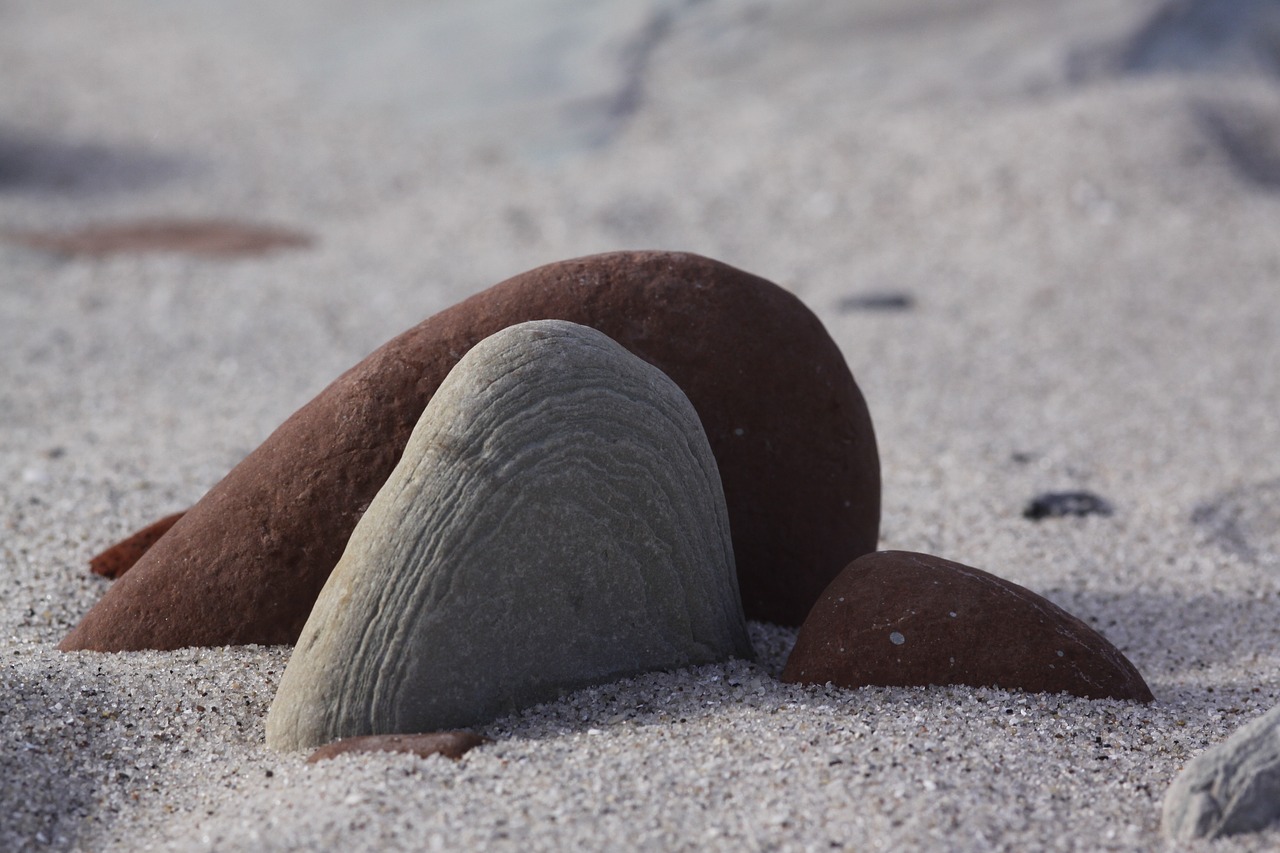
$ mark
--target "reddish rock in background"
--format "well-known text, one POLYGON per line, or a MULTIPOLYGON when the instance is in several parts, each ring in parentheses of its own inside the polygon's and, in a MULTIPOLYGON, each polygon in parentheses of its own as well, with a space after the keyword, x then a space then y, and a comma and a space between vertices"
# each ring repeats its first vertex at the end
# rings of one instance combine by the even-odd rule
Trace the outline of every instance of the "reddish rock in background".
POLYGON ((1108 698, 1149 702, 1154 698, 1141 675, 1124 655, 1088 625, 1035 593, 986 572, 930 555, 886 550, 861 557, 849 564, 824 592, 805 621, 781 679, 785 682, 833 685, 850 688, 866 686, 916 686, 958 684, 1051 693, 1064 692, 1091 699, 1108 698))
POLYGON ((185 513, 180 512, 165 517, 138 531, 101 552, 90 560, 90 569, 94 573, 113 579, 122 575, 138 561, 146 551, 168 531, 185 513))
POLYGON ((307 763, 314 763, 344 754, 380 752, 412 753, 423 758, 438 754, 457 761, 467 752, 474 748, 492 742, 487 738, 467 731, 457 730, 419 734, 370 735, 339 739, 315 750, 307 759, 307 763))
POLYGON ((293 643, 360 515, 391 472, 427 402, 452 366, 478 341, 512 324, 537 319, 562 319, 594 327, 668 374, 691 400, 703 424, 719 467, 728 508, 740 588, 747 618, 798 625, 820 593, 850 559, 876 548, 880 508, 880 472, 874 434, 865 402, 839 350, 815 315, 792 294, 761 278, 699 256, 664 252, 620 252, 554 263, 514 277, 437 314, 376 350, 293 415, 207 494, 113 586, 59 646, 65 650, 167 649, 201 645, 293 643))
POLYGON ((224 220, 178 220, 155 219, 87 226, 75 231, 11 231, 0 233, 0 237, 10 242, 31 248, 63 254, 97 256, 162 252, 219 257, 255 256, 286 248, 303 248, 311 245, 311 237, 298 232, 275 227, 224 220))

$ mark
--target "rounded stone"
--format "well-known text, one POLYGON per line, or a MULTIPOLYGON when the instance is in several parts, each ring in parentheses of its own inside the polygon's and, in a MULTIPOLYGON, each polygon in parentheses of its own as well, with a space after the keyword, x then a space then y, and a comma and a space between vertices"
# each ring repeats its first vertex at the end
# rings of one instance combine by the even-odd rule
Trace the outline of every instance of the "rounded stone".
POLYGON ((361 519, 302 631, 266 721, 267 742, 275 748, 297 749, 355 735, 420 732, 474 725, 584 686, 635 674, 752 656, 738 593, 729 524, 716 464, 694 408, 673 381, 596 330, 550 319, 512 326, 480 342, 449 374, 422 415, 395 470, 361 519))
POLYGON ((840 687, 962 685, 1150 702, 1154 697, 1138 671, 1118 649, 1088 625, 1030 590, 980 570, 930 555, 885 550, 863 556, 850 563, 821 596, 801 628, 781 680, 794 683, 834 684, 840 687))
POLYGON ((533 319, 563 319, 596 328, 669 375, 692 401, 717 459, 731 521, 742 597, 748 618, 797 626, 825 586, 852 558, 876 547, 880 512, 880 475, 875 441, 866 404, 838 348, 815 317, 796 297, 763 279, 697 255, 660 252, 621 252, 556 263, 515 276, 427 320, 379 348, 288 419, 205 496, 113 586, 62 643, 60 648, 108 651, 205 645, 293 643, 358 519, 396 464, 415 423, 447 372, 478 341, 508 326, 533 319))
POLYGON ((1226 741, 1212 746, 1191 760, 1175 779, 1166 793, 1162 810, 1162 826, 1165 836, 1175 842, 1188 842, 1202 838, 1210 839, 1264 830, 1280 821, 1280 705, 1235 731, 1226 741))

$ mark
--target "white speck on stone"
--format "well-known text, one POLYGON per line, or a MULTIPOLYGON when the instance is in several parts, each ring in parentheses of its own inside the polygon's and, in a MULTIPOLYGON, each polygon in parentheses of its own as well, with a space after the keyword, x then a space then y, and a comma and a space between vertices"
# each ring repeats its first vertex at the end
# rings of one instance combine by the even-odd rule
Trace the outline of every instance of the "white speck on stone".
POLYGON ((950 611, 948 615, 952 618, 956 618, 958 614, 954 611, 950 611))
POLYGON ((1058 657, 1064 657, 1064 651, 1058 649, 1057 653, 1058 657))
POLYGON ((892 643, 896 645, 901 645, 905 643, 905 638, 903 634, 895 631, 890 633, 889 638, 892 643))
POLYGON ((745 432, 744 428, 739 427, 734 429, 735 436, 744 436, 745 432))

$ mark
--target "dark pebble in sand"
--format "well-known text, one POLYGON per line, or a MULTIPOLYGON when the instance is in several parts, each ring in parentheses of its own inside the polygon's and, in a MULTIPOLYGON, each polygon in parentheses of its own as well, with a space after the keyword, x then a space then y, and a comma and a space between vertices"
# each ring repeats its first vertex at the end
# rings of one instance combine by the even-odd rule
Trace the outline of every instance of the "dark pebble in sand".
POLYGON ((902 311, 909 310, 914 307, 914 300, 909 294, 889 292, 854 294, 841 298, 837 304, 837 310, 841 313, 851 313, 857 311, 902 311))
POLYGON ((72 231, 11 231, 0 234, 7 241, 30 248, 62 254, 96 256, 164 252, 217 257, 235 257, 260 255, 279 249, 308 247, 312 242, 310 237, 291 230, 224 220, 169 220, 156 219, 113 224, 94 225, 72 231))
POLYGON ((1084 491, 1050 492, 1035 496, 1023 511, 1023 517, 1036 521, 1047 518, 1072 516, 1081 517, 1092 515, 1109 516, 1115 511, 1110 503, 1096 494, 1084 491))
POLYGON ((418 734, 367 735, 336 740, 318 749, 308 757, 307 763, 314 763, 348 753, 394 752, 399 753, 411 753, 424 758, 434 755, 441 755, 456 760, 475 747, 492 742, 488 738, 466 731, 456 730, 418 734))

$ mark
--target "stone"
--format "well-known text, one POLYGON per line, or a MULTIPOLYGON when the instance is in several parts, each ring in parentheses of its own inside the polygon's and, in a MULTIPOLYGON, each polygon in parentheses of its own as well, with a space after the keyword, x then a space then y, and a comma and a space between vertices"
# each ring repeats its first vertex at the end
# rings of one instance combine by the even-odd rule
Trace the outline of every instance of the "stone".
POLYGON ((760 278, 697 255, 657 252, 621 252, 555 263, 514 277, 436 315, 379 348, 292 416, 213 488, 103 596, 59 647, 105 651, 209 645, 293 643, 358 519, 393 469, 418 418, 447 372, 478 341, 512 324, 554 317, 597 328, 674 379, 697 409, 720 471, 732 526, 741 593, 748 618, 797 626, 830 580, 854 557, 876 548, 880 509, 880 474, 874 435, 865 402, 839 350, 817 319, 795 296, 760 278))
POLYGON ((781 679, 790 683, 833 684, 841 687, 963 685, 1148 702, 1154 698, 1140 674, 1121 652, 1088 625, 1030 590, 980 570, 930 555, 909 552, 885 551, 863 556, 850 563, 821 596, 802 627, 781 679))
POLYGON ((1110 516, 1115 511, 1109 502, 1095 494, 1085 491, 1071 491, 1067 492, 1049 492, 1036 496, 1023 511, 1024 518, 1036 521, 1046 518, 1069 517, 1082 517, 1091 515, 1110 516))
POLYGON ((7 241, 35 249, 62 254, 96 256, 164 252, 219 257, 255 256, 286 248, 303 248, 311 245, 311 238, 296 231, 225 220, 141 220, 141 221, 89 226, 73 231, 10 231, 0 234, 7 241))
POLYGON ((492 742, 487 738, 467 731, 456 730, 418 734, 372 735, 341 739, 325 745, 316 750, 306 759, 306 763, 313 763, 347 754, 386 752, 412 754, 425 758, 435 755, 441 755, 456 761, 473 748, 492 742))
POLYGON ((176 523, 185 513, 179 512, 165 517, 132 534, 90 559, 90 568, 93 573, 112 579, 118 578, 136 563, 138 559, 176 523))
POLYGON ((1280 821, 1280 710, 1279 706, 1242 727, 1222 743, 1211 747, 1190 761, 1174 780, 1166 794, 1163 806, 1162 825, 1165 836, 1178 843, 1206 837, 1210 839, 1266 829, 1280 821))
POLYGON ((884 291, 852 294, 843 297, 837 302, 836 309, 842 314, 864 311, 876 311, 887 312, 911 310, 914 306, 914 298, 908 293, 884 291))
POLYGON ((714 457, 691 402, 669 378, 593 328, 548 319, 516 325, 487 338, 470 351, 442 382, 411 436, 399 463, 364 515, 317 600, 284 673, 266 722, 267 745, 280 749, 299 749, 357 735, 419 732, 475 725, 585 686, 655 670, 669 670, 753 655, 738 594, 728 516, 714 457))

